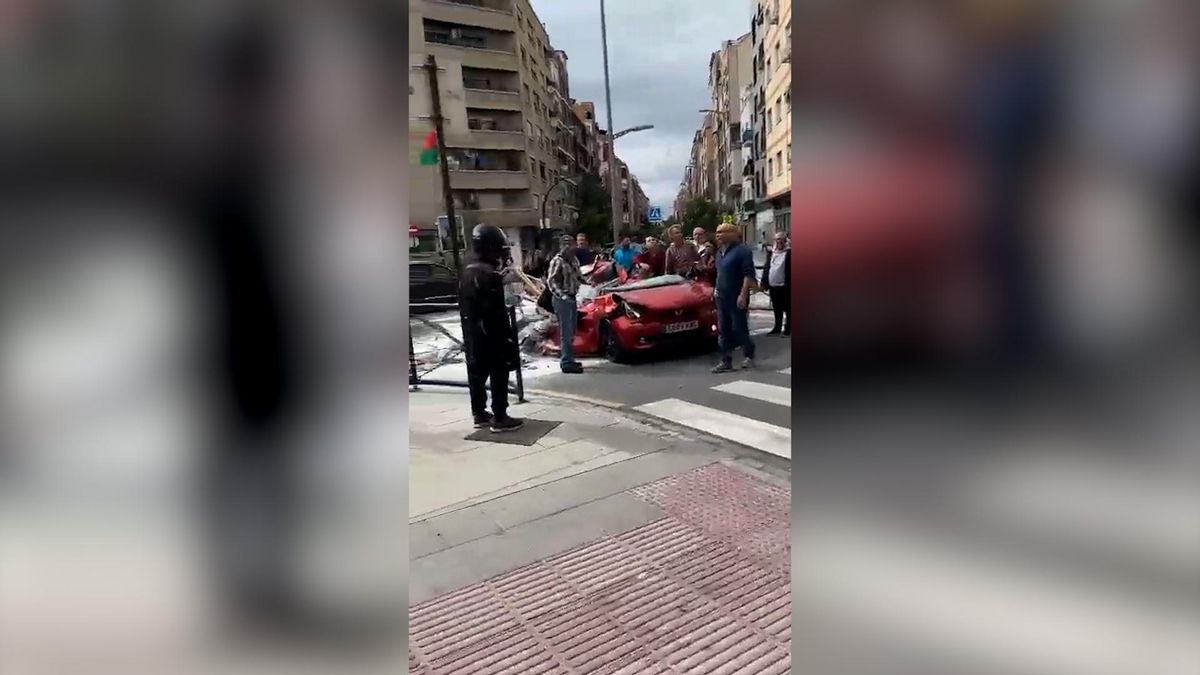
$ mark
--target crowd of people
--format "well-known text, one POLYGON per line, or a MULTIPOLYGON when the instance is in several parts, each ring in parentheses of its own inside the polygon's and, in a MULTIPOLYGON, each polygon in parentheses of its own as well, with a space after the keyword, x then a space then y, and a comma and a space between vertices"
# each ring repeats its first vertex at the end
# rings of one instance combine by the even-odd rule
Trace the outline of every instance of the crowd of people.
MULTIPOLYGON (((693 228, 691 240, 684 237, 681 225, 668 227, 662 240, 650 235, 639 248, 626 236, 609 252, 592 250, 585 234, 563 235, 553 257, 533 250, 525 264, 525 272, 543 278, 560 328, 560 367, 563 373, 583 374, 582 364, 574 357, 573 342, 578 320, 577 294, 584 281, 583 268, 607 258, 633 278, 650 278, 669 274, 712 283, 718 318, 719 362, 713 369, 714 374, 733 371, 734 352, 741 348, 744 368, 754 368, 756 348, 749 329, 750 294, 761 289, 768 293, 776 319, 772 334, 790 335, 790 251, 787 233, 777 232, 760 276, 757 272, 752 249, 741 242, 741 230, 730 222, 717 227, 713 241, 702 227, 693 228)), ((499 227, 479 225, 472 234, 472 253, 460 282, 460 303, 472 409, 476 426, 503 432, 520 428, 523 421, 507 416, 507 374, 520 366, 514 335, 507 320, 502 269, 508 261, 508 243, 499 227), (492 400, 492 413, 487 412, 488 389, 492 400)))
MULTIPOLYGON (((730 222, 717 227, 714 241, 703 227, 693 228, 691 240, 685 237, 683 227, 676 225, 667 228, 662 239, 648 235, 640 246, 626 236, 610 251, 597 251, 591 247, 585 234, 562 237, 559 252, 546 262, 545 280, 553 299, 553 306, 561 328, 561 368, 564 373, 583 373, 582 365, 575 359, 571 345, 577 320, 576 295, 583 280, 582 269, 601 260, 609 260, 632 279, 646 279, 664 275, 676 275, 713 284, 718 313, 721 360, 713 372, 723 373, 732 370, 733 350, 743 348, 744 367, 754 367, 755 348, 749 332, 748 317, 750 294, 760 289, 769 295, 776 321, 770 334, 790 335, 790 252, 787 234, 782 232, 776 234, 761 275, 757 275, 751 248, 741 242, 741 230, 730 222)), ((539 271, 543 259, 535 256, 532 260, 531 273, 539 271)))

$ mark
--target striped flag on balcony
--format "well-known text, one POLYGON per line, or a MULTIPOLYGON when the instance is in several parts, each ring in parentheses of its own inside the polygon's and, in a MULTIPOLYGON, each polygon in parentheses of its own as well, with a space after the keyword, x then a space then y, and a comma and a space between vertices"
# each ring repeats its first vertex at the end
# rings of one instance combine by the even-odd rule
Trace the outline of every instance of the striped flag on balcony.
POLYGON ((420 157, 420 165, 424 166, 437 165, 438 161, 438 154, 436 130, 430 131, 425 139, 420 157))

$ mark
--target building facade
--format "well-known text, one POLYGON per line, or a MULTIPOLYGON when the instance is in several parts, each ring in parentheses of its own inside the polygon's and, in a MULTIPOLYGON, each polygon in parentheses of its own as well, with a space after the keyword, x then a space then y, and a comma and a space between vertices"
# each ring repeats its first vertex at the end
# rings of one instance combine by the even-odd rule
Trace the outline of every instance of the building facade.
MULTIPOLYGON (((410 221, 421 231, 418 251, 431 250, 445 243, 438 240, 436 220, 445 213, 439 167, 419 165, 415 158, 433 125, 428 75, 421 66, 429 53, 436 57, 451 186, 456 212, 461 217, 464 237, 478 223, 499 225, 520 248, 528 250, 541 227, 539 216, 541 198, 563 172, 553 116, 559 109, 558 90, 567 86, 565 56, 552 49, 547 33, 527 0, 415 0, 409 5, 410 45, 410 221)), ((548 209, 554 211, 556 224, 562 226, 570 215, 558 195, 548 209)))
POLYGON ((743 92, 752 77, 753 59, 751 33, 747 33, 734 40, 727 41, 711 56, 709 81, 713 114, 715 153, 715 178, 714 201, 722 212, 739 214, 743 201, 742 177, 744 166, 742 144, 742 132, 743 92))
POLYGON ((755 126, 756 226, 759 236, 771 236, 773 232, 788 229, 790 225, 791 151, 791 3, 783 0, 758 0, 751 31, 754 48, 755 126))

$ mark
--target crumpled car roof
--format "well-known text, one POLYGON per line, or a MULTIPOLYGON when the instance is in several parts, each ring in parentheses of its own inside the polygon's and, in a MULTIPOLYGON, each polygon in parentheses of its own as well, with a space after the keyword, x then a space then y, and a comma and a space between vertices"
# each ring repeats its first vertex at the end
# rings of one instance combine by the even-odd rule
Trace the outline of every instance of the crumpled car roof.
POLYGON ((630 291, 676 285, 687 283, 688 280, 681 276, 677 275, 662 275, 653 278, 631 282, 623 285, 617 280, 610 281, 598 288, 599 293, 610 293, 617 290, 624 291, 630 291))

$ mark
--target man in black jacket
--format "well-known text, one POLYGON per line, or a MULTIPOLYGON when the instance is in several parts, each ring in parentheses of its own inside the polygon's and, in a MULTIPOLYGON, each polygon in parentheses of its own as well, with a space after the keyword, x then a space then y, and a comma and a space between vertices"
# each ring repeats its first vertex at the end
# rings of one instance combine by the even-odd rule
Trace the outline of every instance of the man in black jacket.
POLYGON ((493 432, 511 431, 522 427, 523 420, 507 416, 509 372, 519 367, 519 354, 505 303, 503 279, 499 271, 508 242, 502 231, 493 225, 477 225, 472 232, 472 251, 459 282, 459 302, 472 411, 476 428, 490 427, 493 432), (487 413, 487 386, 490 380, 493 413, 487 413))
POLYGON ((761 286, 768 291, 775 320, 774 327, 768 334, 789 336, 791 331, 791 275, 790 250, 786 232, 776 232, 774 236, 774 247, 768 251, 761 278, 761 286))

